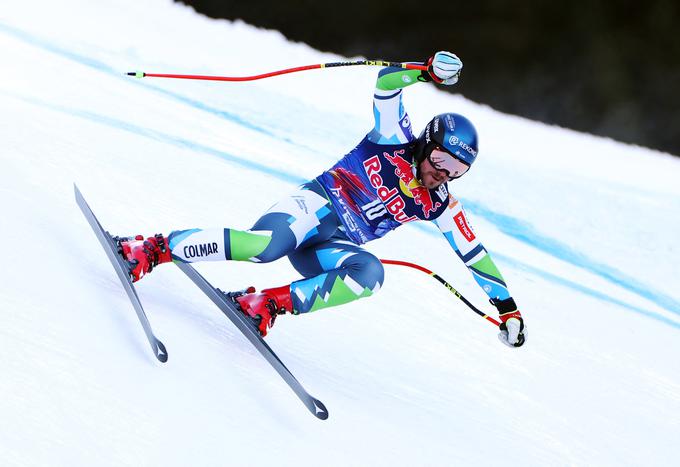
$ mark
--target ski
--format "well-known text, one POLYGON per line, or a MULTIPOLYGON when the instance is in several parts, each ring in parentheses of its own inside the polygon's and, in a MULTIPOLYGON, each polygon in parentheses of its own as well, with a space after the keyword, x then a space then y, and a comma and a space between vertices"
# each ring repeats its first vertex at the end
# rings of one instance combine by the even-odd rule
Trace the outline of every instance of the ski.
POLYGON ((273 367, 313 415, 322 420, 328 419, 328 411, 323 403, 309 394, 302 386, 285 365, 262 338, 254 323, 239 310, 230 295, 217 288, 213 287, 205 278, 188 263, 175 262, 175 264, 202 290, 233 323, 273 367))
POLYGON ((168 358, 168 354, 164 345, 153 333, 149 322, 130 278, 129 272, 122 258, 118 252, 118 248, 110 234, 104 230, 84 198, 76 185, 74 184, 76 202, 80 208, 106 253, 122 284, 135 310, 156 358, 162 362, 166 362, 168 358))

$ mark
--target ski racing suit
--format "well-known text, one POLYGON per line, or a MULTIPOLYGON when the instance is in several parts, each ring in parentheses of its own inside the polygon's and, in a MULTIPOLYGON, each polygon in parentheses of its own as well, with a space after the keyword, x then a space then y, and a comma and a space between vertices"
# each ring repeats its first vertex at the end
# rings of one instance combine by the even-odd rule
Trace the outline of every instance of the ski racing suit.
POLYGON ((409 118, 402 104, 402 89, 421 80, 419 70, 405 70, 401 68, 385 68, 379 72, 373 103, 375 126, 359 144, 332 167, 314 179, 302 185, 263 214, 249 230, 242 231, 229 228, 180 230, 171 232, 168 238, 173 260, 185 262, 220 260, 235 260, 255 262, 270 262, 286 256, 303 278, 290 284, 293 313, 299 314, 345 303, 374 294, 383 285, 384 269, 379 259, 360 245, 382 237, 395 228, 413 221, 426 220, 434 222, 485 293, 492 299, 504 300, 511 297, 503 278, 489 255, 471 228, 461 203, 448 192, 446 183, 436 189, 428 190, 417 180, 413 157, 414 137, 409 118))

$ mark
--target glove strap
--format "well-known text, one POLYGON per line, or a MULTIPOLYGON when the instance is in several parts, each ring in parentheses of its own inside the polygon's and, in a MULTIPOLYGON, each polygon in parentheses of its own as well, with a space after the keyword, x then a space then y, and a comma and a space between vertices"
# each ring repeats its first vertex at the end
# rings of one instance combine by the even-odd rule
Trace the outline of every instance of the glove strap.
POLYGON ((499 313, 499 317, 504 325, 510 318, 515 318, 522 321, 522 317, 519 311, 513 298, 511 297, 504 300, 490 299, 491 304, 495 306, 499 313))
POLYGON ((517 311, 517 306, 513 298, 511 296, 510 298, 503 300, 494 299, 490 299, 490 303, 496 308, 501 315, 517 311))
POLYGON ((522 321, 522 317, 520 312, 518 311, 514 311, 516 312, 512 312, 504 314, 499 314, 499 318, 501 319, 502 323, 506 323, 509 320, 513 318, 517 319, 521 321, 522 321))
POLYGON ((427 62, 428 72, 428 74, 432 81, 433 81, 438 84, 440 84, 444 82, 444 80, 437 77, 434 72, 432 64, 434 57, 430 57, 427 62))

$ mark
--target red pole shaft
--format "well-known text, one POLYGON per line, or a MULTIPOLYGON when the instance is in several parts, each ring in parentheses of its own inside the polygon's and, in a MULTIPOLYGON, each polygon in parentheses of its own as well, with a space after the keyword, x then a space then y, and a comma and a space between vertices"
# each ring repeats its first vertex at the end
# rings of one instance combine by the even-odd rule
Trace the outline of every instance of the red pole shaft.
POLYGON ((199 75, 169 74, 137 72, 131 72, 127 73, 128 76, 168 78, 181 79, 221 81, 238 82, 258 80, 281 75, 315 69, 320 69, 345 66, 365 65, 374 66, 394 66, 408 69, 427 70, 427 66, 408 63, 390 62, 363 60, 354 62, 339 62, 301 66, 250 76, 233 77, 223 76, 199 75))
POLYGON ((292 68, 251 76, 235 77, 217 76, 195 75, 166 74, 152 73, 144 73, 144 77, 174 78, 179 79, 205 80, 216 81, 228 81, 232 82, 249 81, 257 80, 285 74, 308 70, 321 68, 322 64, 317 64, 315 65, 311 65, 292 68))
POLYGON ((383 264, 403 266, 418 270, 427 274, 434 278, 447 288, 451 292, 455 295, 477 314, 498 327, 501 323, 489 316, 477 308, 464 297, 445 280, 435 273, 424 267, 417 264, 403 261, 382 259, 380 260, 383 264))

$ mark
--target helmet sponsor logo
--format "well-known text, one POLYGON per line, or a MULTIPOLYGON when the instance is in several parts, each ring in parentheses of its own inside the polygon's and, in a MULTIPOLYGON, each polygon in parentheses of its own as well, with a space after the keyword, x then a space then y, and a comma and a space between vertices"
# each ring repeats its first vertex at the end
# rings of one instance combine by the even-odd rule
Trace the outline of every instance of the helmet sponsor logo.
MULTIPOLYGON (((454 135, 455 136, 450 136, 448 141, 451 146, 457 146, 468 152, 468 153, 474 157, 476 157, 477 153, 477 151, 473 149, 473 148, 463 141, 458 138, 458 137, 454 135)), ((455 155, 460 155, 457 151, 455 155)))
POLYGON ((464 142, 462 141, 461 140, 458 144, 459 146, 473 156, 476 157, 477 153, 478 152, 464 142))
POLYGON ((445 117, 445 123, 448 129, 452 131, 455 129, 455 122, 451 115, 447 114, 445 117))
POLYGON ((440 119, 438 117, 434 119, 434 125, 433 123, 434 129, 433 131, 436 133, 439 131, 439 123, 440 119))
POLYGON ((408 116, 407 116, 402 120, 401 124, 403 128, 408 128, 410 125, 410 120, 408 116))
POLYGON ((454 215, 454 220, 459 230, 464 237, 470 242, 474 241, 476 237, 469 226, 465 217, 462 211, 454 215))
POLYGON ((412 170, 411 164, 401 156, 406 151, 402 150, 395 151, 392 155, 386 152, 382 154, 395 168, 394 172, 399 178, 401 182, 400 186, 405 186, 409 191, 417 205, 421 206, 424 216, 429 219, 431 213, 436 211, 442 204, 438 202, 433 201, 430 191, 419 183, 415 177, 412 170))

